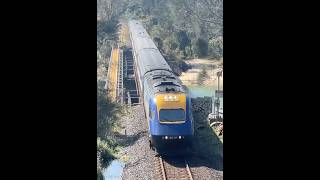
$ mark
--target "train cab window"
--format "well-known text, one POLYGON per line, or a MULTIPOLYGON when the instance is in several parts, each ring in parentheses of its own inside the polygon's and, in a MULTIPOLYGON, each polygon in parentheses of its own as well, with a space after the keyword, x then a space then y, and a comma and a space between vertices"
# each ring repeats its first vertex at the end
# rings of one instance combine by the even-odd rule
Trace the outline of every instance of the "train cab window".
POLYGON ((162 122, 170 122, 185 121, 185 111, 182 109, 161 109, 159 113, 159 120, 162 122))

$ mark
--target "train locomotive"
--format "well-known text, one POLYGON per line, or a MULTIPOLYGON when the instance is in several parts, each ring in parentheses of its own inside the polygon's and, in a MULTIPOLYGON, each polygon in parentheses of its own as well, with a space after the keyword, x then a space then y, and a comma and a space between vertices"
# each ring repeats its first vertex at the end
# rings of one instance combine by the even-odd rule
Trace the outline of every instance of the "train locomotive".
POLYGON ((150 148, 155 149, 159 152, 176 149, 185 149, 191 146, 191 144, 194 132, 193 121, 191 106, 191 101, 182 85, 181 81, 177 78, 144 28, 140 21, 132 20, 129 23, 129 31, 132 44, 134 61, 136 66, 137 78, 140 94, 141 94, 148 126, 150 148))

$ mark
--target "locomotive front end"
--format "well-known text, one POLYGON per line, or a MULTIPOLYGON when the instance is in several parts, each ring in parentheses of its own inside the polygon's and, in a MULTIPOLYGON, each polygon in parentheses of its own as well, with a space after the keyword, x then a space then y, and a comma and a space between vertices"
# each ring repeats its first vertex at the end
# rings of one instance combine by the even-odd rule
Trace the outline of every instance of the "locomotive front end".
POLYGON ((191 141, 193 134, 193 123, 191 111, 190 106, 190 100, 185 93, 160 93, 155 95, 153 99, 153 108, 151 108, 151 116, 155 116, 150 119, 150 123, 151 141, 153 145, 157 150, 166 149, 166 150, 182 148, 184 149, 191 145, 191 141))

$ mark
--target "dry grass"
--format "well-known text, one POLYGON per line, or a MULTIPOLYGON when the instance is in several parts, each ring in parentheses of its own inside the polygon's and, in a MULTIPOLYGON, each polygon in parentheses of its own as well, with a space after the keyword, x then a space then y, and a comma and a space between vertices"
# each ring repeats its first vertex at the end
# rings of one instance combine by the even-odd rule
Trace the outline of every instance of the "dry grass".
MULTIPOLYGON (((203 84, 206 85, 217 85, 217 78, 216 73, 218 70, 219 69, 224 67, 222 66, 223 60, 217 60, 197 59, 193 59, 187 61, 192 67, 192 69, 190 69, 187 71, 182 73, 180 77, 179 77, 181 81, 182 81, 184 85, 198 85, 197 79, 199 71, 200 73, 201 71, 201 67, 204 66, 208 67, 207 70, 208 78, 207 77, 203 84), (210 67, 207 66, 214 66, 216 68, 210 67)), ((220 80, 220 87, 223 87, 223 77, 221 77, 220 80)))

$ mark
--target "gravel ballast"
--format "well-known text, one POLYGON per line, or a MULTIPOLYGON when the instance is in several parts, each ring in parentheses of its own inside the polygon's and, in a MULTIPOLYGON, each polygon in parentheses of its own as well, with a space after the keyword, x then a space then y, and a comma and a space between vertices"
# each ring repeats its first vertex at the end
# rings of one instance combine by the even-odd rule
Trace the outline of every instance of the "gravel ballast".
POLYGON ((153 165, 152 156, 153 152, 149 148, 148 136, 147 129, 147 124, 144 113, 143 107, 142 105, 139 105, 128 108, 128 114, 121 118, 121 123, 127 136, 128 146, 124 147, 121 153, 125 162, 125 167, 123 173, 123 179, 128 180, 137 180, 137 179, 141 180, 154 179, 153 174, 153 165))
MULTIPOLYGON (((121 158, 125 163, 125 166, 122 174, 122 178, 126 180, 146 180, 155 179, 154 159, 155 153, 151 150, 149 148, 147 125, 144 112, 142 104, 137 106, 129 107, 126 114, 122 117, 120 121, 123 128, 122 133, 124 136, 123 140, 125 141, 124 146, 120 154, 121 158)), ((198 157, 196 151, 193 157, 187 158, 193 176, 195 180, 210 179, 219 179, 223 180, 223 170, 219 170, 213 166, 211 162, 203 157, 198 157)))

